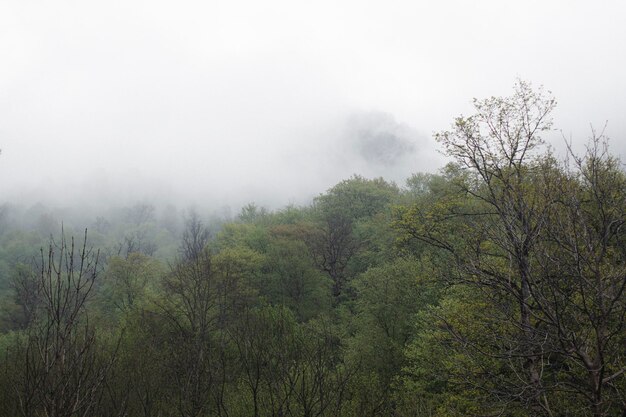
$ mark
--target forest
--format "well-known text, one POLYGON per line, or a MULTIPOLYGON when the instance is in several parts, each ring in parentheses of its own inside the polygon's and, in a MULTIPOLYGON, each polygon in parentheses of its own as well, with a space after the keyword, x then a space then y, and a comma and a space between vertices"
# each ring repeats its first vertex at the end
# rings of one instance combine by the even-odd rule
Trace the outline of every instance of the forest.
POLYGON ((561 155, 543 138, 550 131, 556 102, 550 93, 519 80, 510 96, 474 100, 474 113, 456 118, 449 129, 434 136, 450 163, 435 173, 416 172, 402 186, 383 179, 354 175, 315 197, 310 204, 269 210, 251 203, 230 220, 195 210, 139 203, 94 217, 78 208, 58 211, 42 204, 28 208, 7 204, 0 209, 0 416, 47 417, 179 417, 464 416, 626 417, 626 174, 621 161, 611 152, 603 132, 593 131, 584 151, 579 153, 569 142, 561 155))

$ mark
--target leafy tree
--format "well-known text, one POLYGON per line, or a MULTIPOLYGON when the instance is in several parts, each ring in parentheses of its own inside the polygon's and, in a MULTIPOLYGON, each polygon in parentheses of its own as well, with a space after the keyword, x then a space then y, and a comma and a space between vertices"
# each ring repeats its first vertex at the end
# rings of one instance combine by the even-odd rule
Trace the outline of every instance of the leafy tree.
POLYGON ((217 376, 213 362, 214 358, 211 353, 216 342, 213 337, 213 333, 218 327, 218 282, 212 258, 206 250, 203 255, 191 261, 178 263, 163 281, 167 296, 161 307, 162 312, 169 323, 169 335, 166 341, 166 348, 171 355, 174 362, 169 374, 175 384, 173 392, 169 393, 172 404, 176 404, 176 412, 183 416, 194 416, 205 415, 210 406, 210 392, 215 389, 217 376))
POLYGON ((233 326, 229 327, 228 334, 236 348, 241 369, 243 385, 248 392, 249 404, 248 415, 258 416, 263 415, 279 416, 284 415, 289 408, 289 402, 294 393, 293 387, 289 386, 289 375, 291 364, 297 359, 294 355, 294 338, 297 333, 297 324, 289 310, 282 307, 274 307, 268 306, 259 308, 247 308, 240 312, 233 326))
POLYGON ((352 388, 358 401, 355 407, 358 415, 386 415, 393 412, 393 392, 395 381, 399 376, 405 361, 404 350, 414 333, 414 315, 427 304, 428 285, 420 281, 421 272, 419 265, 413 258, 397 258, 392 262, 370 269, 353 281, 357 296, 356 301, 355 335, 348 341, 347 361, 357 367, 359 376, 352 388))
POLYGON ((263 207, 258 207, 253 203, 249 203, 242 208, 238 218, 241 222, 246 223, 255 223, 267 218, 268 214, 268 210, 263 207))
POLYGON ((320 211, 322 216, 327 216, 340 215, 353 222, 366 217, 371 217, 380 212, 397 198, 399 194, 399 189, 395 184, 386 182, 383 178, 369 179, 356 175, 351 178, 343 181, 333 187, 324 194, 320 195, 315 202, 316 208, 320 211))
POLYGON ((121 313, 126 313, 145 301, 147 294, 157 292, 158 281, 164 272, 164 269, 159 261, 140 253, 130 253, 127 258, 113 257, 108 260, 108 265, 103 277, 103 284, 99 291, 99 298, 101 303, 106 311, 117 311, 121 313))
POLYGON ((330 282, 327 276, 319 271, 313 264, 307 247, 303 241, 285 237, 285 233, 294 228, 274 228, 271 232, 273 238, 270 242, 265 257, 264 268, 264 285, 259 289, 260 293, 266 295, 271 303, 289 307, 300 321, 306 321, 329 310, 331 302, 330 291, 330 282))
MULTIPOLYGON (((454 327, 446 327, 455 336, 452 340, 465 346, 467 356, 495 358, 498 369, 474 374, 473 386, 491 387, 491 399, 505 404, 514 401, 534 415, 554 415, 556 409, 566 409, 563 393, 581 393, 580 401, 588 404, 587 410, 594 416, 611 415, 619 405, 602 394, 612 379, 599 376, 610 369, 621 375, 617 357, 612 353, 616 365, 610 367, 600 359, 605 353, 614 352, 613 337, 623 330, 623 284, 621 252, 610 249, 620 247, 623 220, 623 173, 612 159, 599 155, 594 149, 571 170, 557 162, 551 155, 541 154, 543 142, 540 135, 551 127, 550 115, 555 100, 532 90, 528 84, 519 81, 513 96, 475 101, 476 115, 456 119, 453 130, 439 134, 437 138, 458 164, 456 188, 436 199, 432 205, 425 207, 418 204, 404 213, 398 225, 409 239, 416 239, 447 252, 456 265, 451 283, 474 286, 495 309, 485 309, 480 319, 483 339, 492 341, 489 346, 473 343, 454 327), (581 367, 587 371, 588 379, 574 377, 572 370, 581 367), (583 161, 588 161, 593 170, 586 169, 583 161)), ((584 414, 579 402, 577 412, 584 414)))
POLYGON ((351 271, 350 264, 364 244, 354 232, 357 222, 370 219, 390 205, 399 195, 399 189, 393 184, 388 183, 381 178, 369 180, 359 176, 355 176, 350 179, 343 181, 316 199, 315 204, 317 219, 317 225, 306 238, 312 256, 318 268, 328 274, 333 282, 333 295, 336 301, 346 297, 345 291, 350 280, 356 275, 357 271, 351 271))

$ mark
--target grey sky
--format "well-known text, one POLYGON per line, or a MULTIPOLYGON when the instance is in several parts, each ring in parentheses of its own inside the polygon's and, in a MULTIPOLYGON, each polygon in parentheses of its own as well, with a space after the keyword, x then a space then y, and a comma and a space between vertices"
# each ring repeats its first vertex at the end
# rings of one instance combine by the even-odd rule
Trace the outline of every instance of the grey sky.
POLYGON ((614 151, 626 155, 626 24, 626 7, 622 1, 373 1, 158 1, 152 0, 60 1, 0 0, 0 200, 22 198, 32 202, 44 194, 55 202, 68 204, 77 199, 116 198, 127 200, 157 197, 234 206, 253 199, 263 204, 298 203, 354 173, 385 176, 398 181, 413 171, 434 170, 443 163, 430 134, 449 126, 454 116, 471 111, 471 98, 509 94, 516 76, 545 86, 559 99, 555 125, 580 143, 589 135, 589 123, 601 127, 606 120, 614 151), (377 138, 397 144, 404 151, 375 158, 377 138))

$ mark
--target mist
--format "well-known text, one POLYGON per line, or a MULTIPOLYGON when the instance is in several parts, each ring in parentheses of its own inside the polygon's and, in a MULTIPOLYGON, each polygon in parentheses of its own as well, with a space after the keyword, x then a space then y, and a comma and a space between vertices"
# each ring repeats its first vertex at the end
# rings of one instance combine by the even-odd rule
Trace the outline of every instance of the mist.
POLYGON ((177 2, 158 1, 56 2, 4 0, 0 6, 0 149, 0 201, 30 205, 40 202, 57 206, 132 204, 137 201, 236 209, 250 201, 270 207, 305 203, 351 174, 385 178, 401 185, 412 172, 434 172, 445 164, 431 133, 447 128, 458 114, 471 112, 471 99, 508 94, 517 77, 552 91, 559 103, 555 116, 555 130, 549 138, 561 150, 565 137, 580 148, 591 132, 590 125, 606 132, 616 155, 626 156, 626 81, 621 73, 626 63, 623 2, 533 1, 522 3, 490 1, 397 2, 327 1, 304 3, 283 1, 177 2))

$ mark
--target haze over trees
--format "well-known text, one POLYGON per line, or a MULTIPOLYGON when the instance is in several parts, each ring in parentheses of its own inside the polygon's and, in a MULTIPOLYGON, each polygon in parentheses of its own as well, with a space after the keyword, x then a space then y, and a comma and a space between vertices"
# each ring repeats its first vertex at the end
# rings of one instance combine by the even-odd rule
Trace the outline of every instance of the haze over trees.
MULTIPOLYGON (((68 218, 42 205, 25 210, 5 205, 0 215, 0 416, 195 416, 547 416, 626 416, 626 174, 601 132, 593 132, 583 155, 570 148, 566 157, 553 153, 543 136, 552 129, 551 114, 557 103, 551 94, 519 80, 510 96, 475 100, 473 114, 457 118, 450 129, 435 136, 451 162, 435 174, 416 173, 401 187, 382 178, 370 179, 356 175, 337 184, 306 205, 268 210, 249 203, 235 219, 214 219, 197 209, 179 213, 173 206, 157 208, 145 202, 91 218, 80 212, 68 218)), ((364 154, 385 164, 404 149, 401 140, 363 133, 364 154)))

